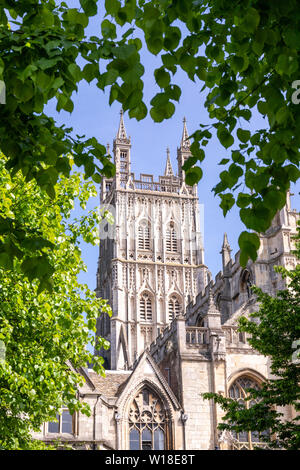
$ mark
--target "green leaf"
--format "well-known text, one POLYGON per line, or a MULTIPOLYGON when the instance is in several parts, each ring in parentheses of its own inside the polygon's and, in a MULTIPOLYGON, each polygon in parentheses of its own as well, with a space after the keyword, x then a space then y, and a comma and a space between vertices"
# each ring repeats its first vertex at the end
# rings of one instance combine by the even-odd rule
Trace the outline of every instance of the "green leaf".
POLYGON ((192 151, 193 156, 197 158, 197 160, 202 161, 203 161, 205 157, 205 153, 203 149, 200 148, 200 145, 198 141, 194 141, 191 145, 190 147, 191 153, 192 151))
POLYGON ((119 46, 113 49, 113 52, 116 57, 120 59, 125 60, 129 59, 133 54, 136 54, 136 48, 134 44, 129 44, 125 45, 119 46))
POLYGON ((165 88, 165 93, 167 98, 177 101, 179 101, 181 94, 181 89, 176 85, 170 85, 165 88))
POLYGON ((247 228, 255 230, 257 232, 263 233, 268 229, 271 222, 272 218, 275 214, 274 211, 270 210, 261 203, 257 205, 252 208, 242 208, 240 211, 240 216, 242 221, 247 228))
POLYGON ((185 162, 183 166, 182 167, 183 170, 186 171, 190 169, 192 167, 197 163, 198 159, 197 157, 189 157, 185 162))
POLYGON ((34 93, 34 90, 33 85, 31 81, 27 80, 23 83, 19 80, 15 80, 14 84, 13 85, 13 90, 14 94, 18 100, 25 102, 29 100, 33 97, 34 93))
POLYGON ((150 103, 153 107, 160 108, 161 108, 167 105, 168 101, 169 101, 168 96, 166 93, 157 93, 154 98, 153 97, 150 103))
POLYGON ((167 49, 172 51, 177 48, 178 45, 181 38, 181 32, 179 28, 175 27, 169 27, 166 31, 164 41, 164 47, 167 49))
POLYGON ((270 188, 264 196, 263 201, 266 207, 270 208, 272 210, 276 209, 278 210, 282 208, 285 205, 286 201, 286 194, 285 192, 270 188))
POLYGON ((231 209, 235 202, 235 200, 232 194, 230 193, 226 193, 228 194, 222 194, 220 195, 221 201, 220 206, 223 211, 224 218, 226 216, 227 212, 231 209))
POLYGON ((276 71, 281 75, 287 74, 289 76, 296 72, 298 68, 298 63, 297 59, 293 57, 286 54, 283 54, 279 55, 277 63, 275 67, 276 71))
POLYGON ((231 66, 234 72, 237 73, 243 70, 244 68, 244 63, 245 65, 244 59, 243 57, 233 56, 231 59, 231 66))
POLYGON ((228 148, 233 145, 234 141, 234 139, 233 137, 224 126, 219 126, 218 128, 217 135, 220 142, 225 148, 228 148))
POLYGON ((299 51, 300 45, 300 38, 297 30, 289 29, 284 29, 282 35, 284 40, 288 47, 289 47, 292 49, 298 49, 299 51))
POLYGON ((290 115, 289 108, 288 110, 287 106, 282 106, 276 113, 276 120, 279 124, 283 124, 283 123, 287 122, 290 115))
POLYGON ((219 165, 223 165, 227 164, 230 160, 231 159, 227 159, 223 158, 218 164, 219 165))
POLYGON ((0 251, 0 266, 3 268, 8 270, 12 270, 13 268, 13 256, 12 256, 8 253, 4 251, 0 251))
POLYGON ((105 9, 107 13, 113 16, 115 16, 118 12, 121 7, 120 1, 118 0, 105 0, 105 9))
POLYGON ((66 20, 70 23, 74 25, 80 24, 84 29, 88 24, 89 20, 87 15, 85 13, 77 12, 79 11, 75 8, 71 8, 66 11, 65 15, 64 15, 66 20))
POLYGON ((265 115, 267 114, 269 109, 268 106, 267 102, 263 101, 259 101, 257 105, 258 109, 261 114, 265 115))
POLYGON ((116 28, 115 24, 111 23, 109 20, 105 19, 101 24, 101 29, 103 37, 108 37, 106 38, 114 39, 117 37, 116 32, 116 28))
POLYGON ((247 32, 252 33, 256 30, 260 21, 260 16, 257 10, 253 8, 248 8, 245 16, 242 22, 242 26, 243 30, 247 32))
POLYGON ((84 68, 83 67, 82 76, 89 84, 93 79, 98 78, 99 74, 99 69, 97 65, 95 64, 86 64, 84 68))
POLYGON ((240 193, 239 194, 237 200, 237 206, 241 208, 244 208, 251 204, 252 196, 248 194, 240 193))
POLYGON ((72 76, 75 80, 76 82, 80 81, 82 76, 80 68, 77 64, 76 64, 73 63, 68 66, 68 70, 72 76))
POLYGON ((80 3, 85 13, 89 16, 93 16, 97 14, 97 0, 80 0, 80 3))
POLYGON ((165 88, 169 85, 170 81, 170 74, 163 69, 165 68, 160 68, 155 70, 154 74, 156 82, 160 88, 165 88))
POLYGON ((242 128, 238 128, 237 131, 237 136, 241 142, 245 143, 249 141, 250 137, 251 136, 250 131, 241 129, 242 128))
POLYGON ((248 258, 250 258, 254 261, 256 260, 257 256, 257 250, 259 249, 260 245, 260 240, 257 234, 244 231, 240 235, 238 241, 241 250, 240 263, 241 263, 243 267, 245 267, 247 262, 248 258))
POLYGON ((192 186, 200 181, 203 175, 203 173, 200 167, 194 167, 192 168, 187 170, 185 176, 185 181, 187 185, 192 186))

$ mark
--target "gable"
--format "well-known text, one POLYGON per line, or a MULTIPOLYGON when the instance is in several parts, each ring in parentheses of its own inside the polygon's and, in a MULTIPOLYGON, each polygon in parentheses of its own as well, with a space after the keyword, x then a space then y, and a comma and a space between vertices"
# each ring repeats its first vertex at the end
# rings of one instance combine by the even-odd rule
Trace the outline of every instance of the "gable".
POLYGON ((167 403, 170 410, 179 410, 181 407, 177 399, 157 365, 147 350, 140 356, 140 357, 126 383, 121 389, 116 405, 123 407, 125 403, 137 393, 139 389, 146 385, 155 390, 165 401, 167 403))

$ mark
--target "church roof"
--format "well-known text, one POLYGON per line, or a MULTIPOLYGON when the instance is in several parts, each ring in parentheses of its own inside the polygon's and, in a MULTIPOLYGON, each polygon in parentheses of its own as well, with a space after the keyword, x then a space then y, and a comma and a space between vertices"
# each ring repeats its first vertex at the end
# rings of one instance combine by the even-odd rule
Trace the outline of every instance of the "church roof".
POLYGON ((124 387, 128 379, 132 372, 133 371, 111 371, 107 370, 105 377, 89 371, 89 376, 95 387, 95 391, 108 397, 117 397, 121 391, 124 387))

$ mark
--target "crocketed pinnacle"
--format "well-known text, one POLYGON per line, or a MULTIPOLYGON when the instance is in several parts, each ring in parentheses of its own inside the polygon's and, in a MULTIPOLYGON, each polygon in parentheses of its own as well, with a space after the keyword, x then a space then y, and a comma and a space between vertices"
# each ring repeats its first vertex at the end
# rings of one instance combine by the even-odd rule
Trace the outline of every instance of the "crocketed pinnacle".
POLYGON ((124 122, 123 113, 123 109, 121 109, 120 114, 120 119, 119 128, 117 134, 117 139, 121 139, 122 140, 127 139, 127 136, 124 122))
POLYGON ((174 174, 171 163, 170 158, 170 151, 168 147, 167 149, 167 157, 165 171, 164 176, 174 176, 174 174))
POLYGON ((223 240, 222 251, 228 250, 226 251, 232 251, 228 241, 227 234, 225 231, 223 240))
POLYGON ((187 129, 186 123, 186 119, 184 116, 183 123, 183 132, 181 142, 181 148, 184 149, 189 149, 191 144, 190 145, 189 135, 187 129))

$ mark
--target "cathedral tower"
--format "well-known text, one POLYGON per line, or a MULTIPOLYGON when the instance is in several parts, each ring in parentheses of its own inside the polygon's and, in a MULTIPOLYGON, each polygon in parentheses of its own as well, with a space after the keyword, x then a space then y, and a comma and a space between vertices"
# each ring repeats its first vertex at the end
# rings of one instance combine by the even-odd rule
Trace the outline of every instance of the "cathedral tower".
POLYGON ((116 176, 111 179, 103 178, 101 190, 101 207, 110 209, 114 216, 114 225, 111 227, 104 222, 101 236, 97 280, 97 294, 102 297, 108 299, 114 313, 111 319, 105 314, 98 319, 97 334, 109 340, 111 344, 110 350, 99 352, 106 360, 106 367, 119 370, 131 367, 134 361, 142 352, 166 327, 177 315, 185 311, 186 306, 207 285, 207 269, 204 263, 204 252, 202 244, 197 187, 190 187, 185 184, 181 166, 190 155, 190 144, 185 119, 183 127, 183 134, 177 156, 179 176, 175 176, 172 167, 168 148, 164 174, 156 182, 151 174, 142 174, 137 179, 130 169, 131 154, 131 141, 127 135, 124 123, 123 112, 121 112, 120 123, 113 147, 116 176))

